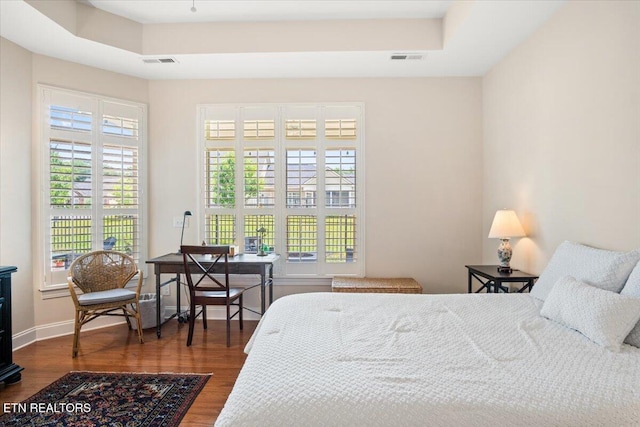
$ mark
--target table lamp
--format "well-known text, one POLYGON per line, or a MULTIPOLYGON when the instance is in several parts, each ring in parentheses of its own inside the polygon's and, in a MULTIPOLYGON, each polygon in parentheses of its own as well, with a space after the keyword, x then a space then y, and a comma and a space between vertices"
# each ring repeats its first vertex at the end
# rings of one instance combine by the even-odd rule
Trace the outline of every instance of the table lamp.
POLYGON ((497 238, 501 240, 497 253, 499 261, 498 272, 511 273, 510 262, 512 255, 512 250, 509 241, 511 237, 522 237, 526 235, 514 211, 505 209, 503 210, 498 210, 495 215, 493 221, 488 237, 491 238, 497 238))

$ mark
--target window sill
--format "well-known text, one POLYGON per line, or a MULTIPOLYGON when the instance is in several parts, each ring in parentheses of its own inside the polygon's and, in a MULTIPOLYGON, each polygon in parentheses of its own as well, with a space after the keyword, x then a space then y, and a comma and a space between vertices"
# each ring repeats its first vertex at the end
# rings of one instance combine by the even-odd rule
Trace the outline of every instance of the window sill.
POLYGON ((70 296, 69 291, 68 285, 64 284, 65 285, 60 285, 52 286, 45 288, 41 288, 39 289, 42 301, 43 300, 58 298, 70 296))

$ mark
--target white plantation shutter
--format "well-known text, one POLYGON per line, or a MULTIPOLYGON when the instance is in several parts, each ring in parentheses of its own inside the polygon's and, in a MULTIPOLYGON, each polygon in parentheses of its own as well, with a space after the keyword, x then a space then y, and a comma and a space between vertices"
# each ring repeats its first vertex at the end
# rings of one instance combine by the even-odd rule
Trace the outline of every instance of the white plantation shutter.
POLYGON ((244 134, 243 136, 245 140, 271 140, 275 138, 275 124, 274 120, 244 120, 244 134))
POLYGON ((45 159, 42 176, 43 199, 42 204, 46 218, 43 222, 44 262, 45 290, 66 287, 67 270, 71 262, 81 254, 107 248, 129 253, 139 263, 144 261, 145 251, 141 244, 145 228, 143 221, 144 198, 142 193, 144 166, 142 153, 144 148, 146 119, 146 107, 140 104, 108 99, 95 95, 59 89, 40 85, 39 90, 43 141, 41 158, 45 159))
POLYGON ((235 173, 236 169, 235 162, 235 151, 232 149, 207 149, 205 153, 205 208, 231 208, 235 207, 235 173))
POLYGON ((317 174, 317 151, 313 149, 286 149, 286 162, 287 208, 311 208, 316 206, 316 200, 315 196, 317 189, 315 178, 317 174))
POLYGON ((325 134, 326 138, 337 139, 355 139, 356 135, 356 130, 357 124, 355 119, 348 118, 350 119, 327 119, 325 122, 325 134))
POLYGON ((216 140, 231 140, 235 139, 235 122, 232 120, 205 120, 204 126, 205 138, 207 140, 213 141, 216 140))
POLYGON ((317 137, 317 119, 288 119, 285 122, 286 139, 313 139, 317 137))
POLYGON ((105 145, 103 148, 102 184, 103 190, 103 203, 105 209, 136 209, 140 201, 138 166, 138 147, 129 147, 105 145))
POLYGON ((282 273, 286 275, 303 275, 364 274, 363 217, 363 105, 346 104, 266 104, 244 105, 203 105, 199 107, 199 134, 202 157, 202 236, 206 242, 214 244, 236 244, 246 253, 256 252, 259 230, 263 230, 263 243, 267 250, 281 254, 282 273))
POLYGON ((236 163, 237 155, 236 151, 238 136, 238 129, 242 130, 242 126, 238 125, 236 109, 224 106, 216 106, 205 110, 199 107, 199 128, 198 132, 202 156, 200 162, 201 172, 200 191, 202 203, 201 213, 204 221, 202 239, 210 244, 223 245, 232 245, 237 244, 237 230, 238 224, 236 210, 236 188, 235 184, 239 171, 236 163))
POLYGON ((49 204, 52 209, 59 208, 67 209, 74 208, 78 209, 90 208, 93 194, 92 187, 92 148, 90 143, 79 141, 55 139, 51 138, 49 144, 49 204))
POLYGON ((244 149, 244 171, 243 175, 244 189, 244 201, 245 207, 275 207, 275 151, 272 149, 244 149))

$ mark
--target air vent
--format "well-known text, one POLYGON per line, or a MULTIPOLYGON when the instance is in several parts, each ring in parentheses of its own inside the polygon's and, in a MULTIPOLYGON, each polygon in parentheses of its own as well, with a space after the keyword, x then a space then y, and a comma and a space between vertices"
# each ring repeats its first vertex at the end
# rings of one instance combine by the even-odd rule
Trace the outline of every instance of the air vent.
POLYGON ((177 62, 174 58, 170 57, 163 57, 159 58, 143 58, 142 61, 149 64, 156 63, 161 63, 165 64, 172 63, 177 63, 177 62))
POLYGON ((425 56, 426 55, 419 53, 396 53, 391 55, 390 59, 393 60, 423 60, 425 56))

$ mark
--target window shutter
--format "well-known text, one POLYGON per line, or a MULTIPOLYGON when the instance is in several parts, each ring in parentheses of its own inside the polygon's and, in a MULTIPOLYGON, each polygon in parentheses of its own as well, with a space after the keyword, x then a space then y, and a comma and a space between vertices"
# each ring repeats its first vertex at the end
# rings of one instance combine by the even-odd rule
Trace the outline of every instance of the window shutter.
POLYGON ((280 271, 287 275, 305 275, 362 274, 364 270, 362 185, 363 171, 362 155, 363 139, 363 105, 350 103, 331 104, 199 105, 199 123, 203 157, 204 239, 209 243, 238 245, 246 253, 258 252, 258 238, 262 236, 267 249, 283 255, 280 271), (236 158, 242 160, 242 167, 236 167, 236 158), (222 134, 223 124, 228 133, 222 134), (234 202, 242 196, 242 203, 234 202))
POLYGON ((144 260, 145 251, 142 247, 143 219, 143 170, 142 155, 146 117, 146 106, 83 93, 39 85, 43 142, 39 150, 46 150, 43 178, 45 193, 42 202, 44 215, 42 239, 45 243, 45 260, 44 265, 46 281, 44 288, 66 287, 66 271, 73 260, 81 254, 96 250, 112 249, 128 253, 139 263, 144 260))

